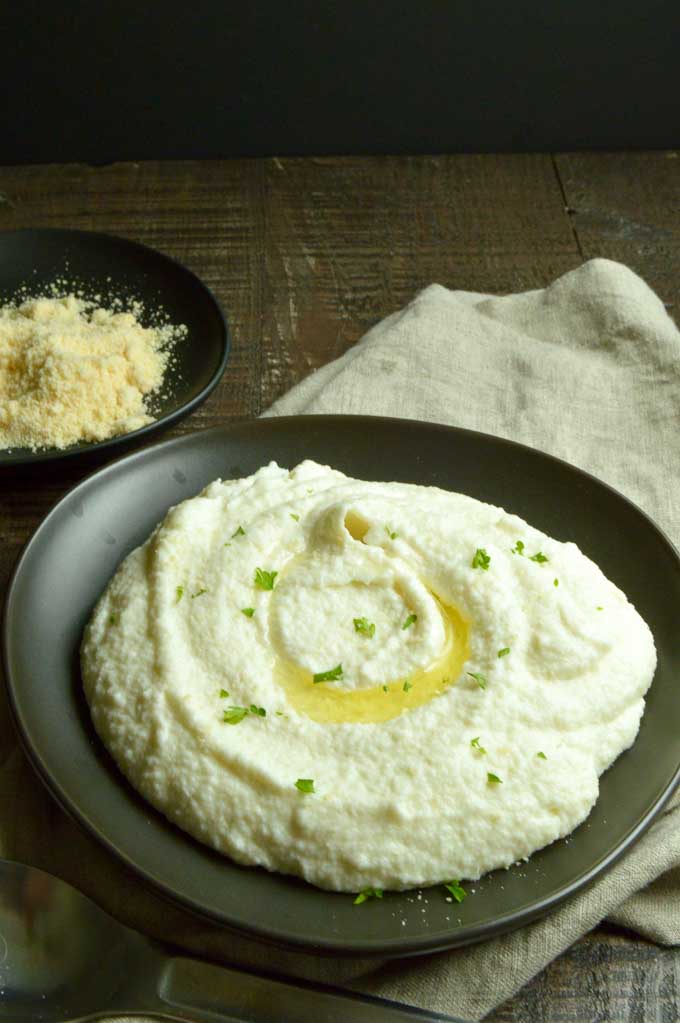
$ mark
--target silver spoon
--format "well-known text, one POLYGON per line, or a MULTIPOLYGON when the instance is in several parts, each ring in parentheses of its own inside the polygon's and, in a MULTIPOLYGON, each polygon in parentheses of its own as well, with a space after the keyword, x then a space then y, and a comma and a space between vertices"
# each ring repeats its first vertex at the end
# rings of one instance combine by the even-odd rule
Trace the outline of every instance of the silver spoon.
POLYGON ((315 984, 278 979, 183 957, 115 921, 74 887, 36 868, 0 859, 0 1021, 43 1023, 81 1023, 110 1016, 140 1014, 192 1023, 361 1023, 456 1022, 452 1017, 427 1012, 368 996, 360 996, 315 984))

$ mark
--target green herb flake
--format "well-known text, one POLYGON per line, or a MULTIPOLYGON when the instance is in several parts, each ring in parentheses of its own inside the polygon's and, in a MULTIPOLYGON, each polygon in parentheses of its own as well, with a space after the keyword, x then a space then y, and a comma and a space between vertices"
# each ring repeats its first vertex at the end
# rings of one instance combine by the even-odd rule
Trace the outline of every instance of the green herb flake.
POLYGON ((382 688, 384 692, 389 692, 389 686, 387 685, 383 685, 382 688))
POLYGON ((229 697, 229 693, 226 689, 222 688, 221 687, 219 694, 220 698, 224 699, 229 697))
POLYGON ((402 626, 402 631, 406 630, 412 625, 417 622, 418 618, 417 614, 412 613, 407 617, 402 626))
POLYGON ((270 591, 274 589, 276 579, 278 572, 274 571, 272 572, 266 571, 258 567, 255 571, 254 576, 254 583, 256 587, 266 591, 270 591))
POLYGON ((248 708, 244 707, 240 707, 232 706, 223 711, 223 721, 228 724, 235 725, 241 722, 248 715, 248 708))
MULTIPOLYGON (((247 707, 237 707, 235 706, 227 708, 223 713, 223 722, 234 725, 240 723, 248 714, 261 717, 266 717, 266 712, 265 708, 256 706, 254 703, 247 707)), ((228 696, 227 692, 222 690, 220 695, 228 696)))
POLYGON ((466 673, 475 680, 481 689, 485 689, 487 685, 487 679, 482 673, 468 672, 466 673))
POLYGON ((176 600, 177 604, 182 598, 184 593, 184 587, 180 585, 179 584, 176 588, 176 600))
POLYGON ((359 618, 354 618, 353 621, 355 632, 363 634, 370 638, 374 637, 375 631, 375 624, 370 622, 364 617, 359 618))
POLYGON ((208 592, 206 588, 201 588, 195 593, 191 594, 191 599, 194 599, 208 592))
POLYGON ((324 672, 315 673, 313 676, 313 682, 318 683, 328 681, 335 681, 343 678, 343 673, 342 664, 339 664, 334 668, 324 672))
POLYGON ((276 716, 285 716, 283 711, 279 710, 276 710, 275 712, 276 716))
POLYGON ((558 578, 554 578, 553 583, 554 587, 558 587, 559 586, 559 582, 558 578))
POLYGON ((397 532, 391 530, 391 526, 385 525, 385 531, 390 540, 395 540, 398 536, 397 532))
POLYGON ((309 779, 299 778, 295 783, 295 787, 302 793, 313 793, 315 792, 313 779, 309 779))
POLYGON ((487 772, 487 784, 502 784, 502 780, 495 774, 491 772, 487 772))
POLYGON ((603 609, 603 607, 601 606, 597 606, 596 609, 598 611, 602 611, 603 609))
POLYGON ((488 570, 490 563, 490 557, 484 548, 478 548, 475 553, 472 560, 471 565, 472 568, 480 568, 485 571, 488 570))
POLYGON ((537 752, 536 756, 541 759, 546 760, 548 759, 544 752, 540 751, 538 752, 537 752))
POLYGON ((514 548, 512 548, 511 552, 518 555, 523 556, 524 552, 525 544, 521 540, 517 540, 514 548))
POLYGON ((233 539, 238 536, 245 536, 246 534, 245 530, 243 529, 242 525, 239 525, 237 529, 233 533, 231 538, 233 539))
POLYGON ((505 647, 498 650, 497 656, 499 659, 504 657, 508 655, 510 653, 510 649, 509 647, 505 647))
POLYGON ((406 680, 403 684, 402 688, 405 693, 409 692, 413 687, 413 684, 406 680))
POLYGON ((245 616, 249 618, 253 617, 256 609, 252 607, 241 608, 241 613, 245 616))
POLYGON ((359 905, 373 898, 379 899, 383 899, 383 890, 379 888, 368 887, 364 889, 357 895, 353 901, 353 905, 359 905))
POLYGON ((473 738, 470 742, 471 747, 478 752, 482 754, 486 754, 487 750, 480 744, 480 736, 473 738))
POLYGON ((530 556, 529 560, 539 563, 545 563, 549 561, 549 558, 539 551, 535 555, 530 556))
POLYGON ((466 898, 467 893, 458 880, 451 880, 453 881, 443 883, 443 887, 452 895, 456 902, 461 903, 466 898))
POLYGON ((109 619, 109 625, 114 626, 118 624, 120 617, 119 613, 115 612, 110 614, 109 619))
POLYGON ((295 521, 298 522, 300 519, 300 515, 295 513, 290 513, 290 517, 295 521))

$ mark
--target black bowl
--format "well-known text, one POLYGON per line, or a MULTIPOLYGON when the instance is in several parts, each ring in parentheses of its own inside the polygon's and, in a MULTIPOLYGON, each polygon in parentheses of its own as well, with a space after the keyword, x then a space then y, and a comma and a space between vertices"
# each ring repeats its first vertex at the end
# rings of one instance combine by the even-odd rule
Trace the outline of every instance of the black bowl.
POLYGON ((680 616, 680 557, 652 520, 613 489, 564 462, 518 444, 474 432, 410 421, 363 417, 313 416, 262 420, 198 432, 132 453, 80 483, 50 511, 22 554, 9 587, 4 619, 4 655, 11 706, 27 754, 54 797, 111 851, 157 891, 203 916, 274 942, 329 952, 397 956, 441 949, 488 938, 537 918, 592 881, 638 838, 668 800, 680 777, 680 649, 677 641, 680 616), (638 738, 602 777, 600 796, 587 821, 569 836, 534 854, 528 862, 484 876, 461 905, 447 903, 442 886, 424 892, 421 902, 409 893, 386 893, 385 898, 354 907, 351 895, 325 892, 292 878, 234 864, 173 826, 130 787, 96 737, 82 693, 77 657, 82 631, 94 605, 123 556, 144 541, 170 506, 194 494, 215 478, 243 477, 273 459, 288 467, 309 457, 360 478, 409 482, 455 489, 506 508, 558 539, 575 541, 632 600, 654 633, 659 659, 638 738))
POLYGON ((70 230, 45 229, 0 232, 0 305, 15 299, 20 291, 30 295, 42 293, 61 277, 69 283, 62 289, 68 292, 70 284, 87 298, 98 298, 105 307, 109 298, 121 297, 128 301, 140 301, 146 310, 139 318, 147 326, 159 310, 172 324, 185 324, 189 331, 174 346, 174 363, 166 375, 163 393, 153 399, 154 421, 132 432, 99 442, 74 444, 65 449, 47 448, 34 452, 23 447, 0 451, 0 465, 18 465, 72 457, 98 451, 114 454, 140 439, 166 428, 188 414, 204 401, 217 384, 225 368, 230 348, 230 339, 227 321, 214 296, 196 275, 176 261, 139 243, 105 234, 70 230))

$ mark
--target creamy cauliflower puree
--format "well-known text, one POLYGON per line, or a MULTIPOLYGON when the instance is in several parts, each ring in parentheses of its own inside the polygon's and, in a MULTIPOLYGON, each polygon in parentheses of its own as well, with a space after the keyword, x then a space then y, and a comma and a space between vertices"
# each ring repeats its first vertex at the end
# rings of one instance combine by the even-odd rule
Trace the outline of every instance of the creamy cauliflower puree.
POLYGON ((527 856, 575 828, 586 817, 598 796, 598 776, 634 741, 655 665, 652 633, 625 596, 574 544, 554 541, 513 514, 462 495, 414 485, 358 481, 308 460, 289 472, 273 463, 246 479, 213 482, 198 496, 173 508, 146 543, 123 561, 86 628, 82 649, 83 682, 97 731, 133 785, 173 822, 234 860, 300 876, 321 887, 355 892, 368 886, 399 889, 479 875, 527 856))

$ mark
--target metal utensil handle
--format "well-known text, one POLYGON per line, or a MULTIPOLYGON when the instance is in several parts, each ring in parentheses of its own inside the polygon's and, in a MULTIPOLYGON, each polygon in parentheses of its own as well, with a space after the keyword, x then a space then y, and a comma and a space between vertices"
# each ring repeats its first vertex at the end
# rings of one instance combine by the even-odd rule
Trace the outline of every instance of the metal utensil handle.
POLYGON ((162 974, 157 993, 164 1009, 170 1014, 180 1014, 197 1023, 313 1023, 430 1023, 466 1023, 459 1019, 329 987, 303 982, 291 982, 232 969, 182 957, 168 959, 162 974))

